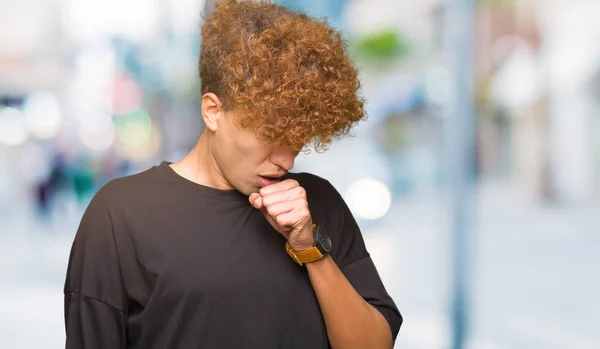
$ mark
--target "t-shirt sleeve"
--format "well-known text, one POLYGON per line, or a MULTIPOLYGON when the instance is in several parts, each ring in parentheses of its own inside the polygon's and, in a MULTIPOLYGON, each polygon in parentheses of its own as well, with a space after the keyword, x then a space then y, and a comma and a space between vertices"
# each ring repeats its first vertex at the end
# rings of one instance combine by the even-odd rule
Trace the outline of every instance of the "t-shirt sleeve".
POLYGON ((387 321, 392 332, 393 341, 395 341, 403 320, 401 315, 395 304, 386 291, 373 262, 370 257, 365 257, 341 268, 341 270, 358 293, 371 305, 381 312, 387 321))
POLYGON ((322 212, 328 224, 327 229, 331 237, 333 245, 331 254, 345 276, 359 294, 371 305, 381 312, 386 319, 392 332, 394 342, 403 320, 401 315, 394 302, 385 289, 378 272, 367 250, 359 227, 347 205, 337 190, 329 184, 332 200, 327 200, 330 207, 324 207, 324 211, 333 213, 322 212))
POLYGON ((124 313, 120 310, 108 304, 98 300, 84 296, 81 293, 71 292, 65 295, 66 349, 84 349, 125 348, 126 339, 125 328, 126 319, 124 313))
POLYGON ((116 248, 107 195, 101 189, 91 202, 83 216, 72 246, 69 259, 64 290, 64 309, 66 337, 66 349, 125 348, 126 342, 126 318, 125 299, 119 263, 119 257, 116 248))

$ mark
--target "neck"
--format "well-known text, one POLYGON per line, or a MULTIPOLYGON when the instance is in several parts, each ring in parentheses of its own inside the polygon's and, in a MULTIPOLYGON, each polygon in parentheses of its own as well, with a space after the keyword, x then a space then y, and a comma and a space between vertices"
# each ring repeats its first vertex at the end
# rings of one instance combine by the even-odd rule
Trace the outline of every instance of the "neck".
POLYGON ((181 160, 170 165, 176 173, 185 178, 201 185, 223 190, 229 190, 233 189, 223 176, 214 158, 210 142, 210 136, 204 131, 193 149, 181 160))

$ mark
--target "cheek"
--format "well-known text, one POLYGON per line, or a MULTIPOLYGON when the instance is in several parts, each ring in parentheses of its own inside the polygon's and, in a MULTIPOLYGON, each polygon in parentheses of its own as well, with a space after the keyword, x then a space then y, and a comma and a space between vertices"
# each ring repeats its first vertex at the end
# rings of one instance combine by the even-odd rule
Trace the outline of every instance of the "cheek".
POLYGON ((220 150, 220 162, 219 166, 226 176, 233 182, 247 182, 250 175, 257 174, 257 170, 261 163, 259 154, 256 149, 253 148, 246 144, 241 143, 239 139, 221 143, 222 148, 220 150))
POLYGON ((268 161, 271 153, 269 147, 259 142, 253 134, 245 134, 244 137, 238 138, 235 147, 239 157, 239 160, 243 162, 245 165, 257 167, 268 161))
POLYGON ((240 148, 237 156, 236 157, 236 166, 243 169, 246 172, 251 172, 257 175, 260 168, 264 167, 263 164, 267 161, 269 157, 262 150, 258 148, 240 148))

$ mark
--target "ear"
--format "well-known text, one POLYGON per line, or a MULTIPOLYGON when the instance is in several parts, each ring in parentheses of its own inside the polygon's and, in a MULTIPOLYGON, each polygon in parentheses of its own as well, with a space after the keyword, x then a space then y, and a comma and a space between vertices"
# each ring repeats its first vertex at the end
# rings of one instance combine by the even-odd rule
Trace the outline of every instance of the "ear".
POLYGON ((203 120, 207 129, 214 132, 217 130, 217 121, 221 111, 222 111, 222 106, 221 102, 217 96, 213 93, 205 93, 202 97, 201 111, 203 120))

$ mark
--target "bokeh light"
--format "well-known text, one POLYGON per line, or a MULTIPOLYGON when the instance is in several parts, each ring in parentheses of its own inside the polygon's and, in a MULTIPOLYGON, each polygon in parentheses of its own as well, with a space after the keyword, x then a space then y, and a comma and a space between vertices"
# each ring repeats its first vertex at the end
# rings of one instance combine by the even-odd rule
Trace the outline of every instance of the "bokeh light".
POLYGON ((119 75, 115 78, 114 85, 114 90, 112 103, 115 114, 126 114, 134 112, 140 106, 142 99, 142 91, 139 85, 133 79, 126 75, 119 75))
POLYGON ((62 113, 59 100, 55 95, 47 92, 38 92, 30 95, 26 100, 23 107, 24 116, 30 133, 35 136, 42 139, 50 139, 54 137, 60 132, 62 125, 62 113))
POLYGON ((108 149, 114 142, 116 134, 115 128, 115 124, 109 119, 104 120, 104 122, 97 122, 101 120, 99 117, 94 124, 96 127, 89 127, 90 124, 80 126, 80 138, 84 145, 90 149, 96 151, 102 151, 108 149))
POLYGON ((150 157, 154 155, 158 152, 160 145, 160 135, 158 131, 152 124, 151 118, 144 109, 139 108, 128 114, 124 114, 115 116, 116 133, 118 141, 116 145, 117 152, 126 158, 132 160, 142 160, 150 157))
POLYGON ((389 210, 391 205, 391 194, 387 186, 383 183, 374 179, 362 179, 353 183, 347 190, 345 197, 351 210, 360 218, 370 220, 376 220, 385 216, 389 210))
POLYGON ((140 142, 119 142, 115 145, 117 153, 127 159, 137 161, 145 160, 151 158, 157 154, 162 144, 162 138, 157 128, 151 126, 149 136, 140 142))
POLYGON ((115 116, 115 122, 117 129, 117 137, 120 142, 128 146, 135 146, 147 142, 150 137, 151 129, 151 120, 148 114, 142 109, 137 109, 129 114, 119 115, 115 116))
POLYGON ((10 146, 15 146, 20 145, 26 142, 28 138, 28 133, 27 126, 23 114, 19 109, 12 107, 7 107, 1 108, 0 106, 0 143, 10 146))

